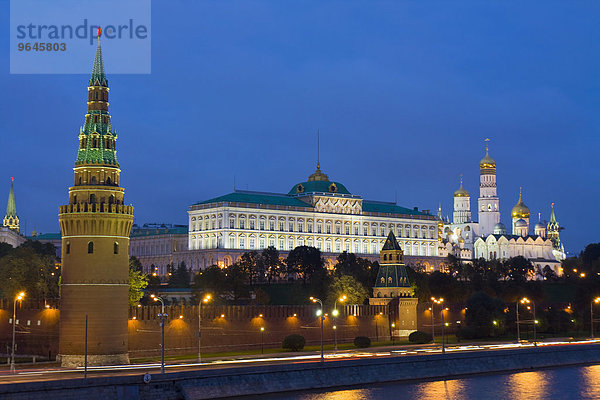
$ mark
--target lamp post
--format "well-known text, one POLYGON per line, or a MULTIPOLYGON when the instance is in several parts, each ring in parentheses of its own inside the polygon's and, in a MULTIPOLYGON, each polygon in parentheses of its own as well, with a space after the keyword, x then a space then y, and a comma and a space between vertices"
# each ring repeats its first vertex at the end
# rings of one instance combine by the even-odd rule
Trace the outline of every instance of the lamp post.
POLYGON ((161 373, 164 374, 165 372, 165 363, 164 359, 165 347, 165 336, 164 332, 165 318, 166 315, 164 309, 164 302, 162 298, 153 294, 151 297, 154 301, 159 301, 161 304, 161 315, 160 313, 161 320, 160 324, 161 328, 161 373))
POLYGON ((516 316, 517 334, 517 343, 520 343, 520 329, 519 316, 519 312, 518 307, 519 301, 517 301, 516 304, 516 316))
POLYGON ((313 303, 319 303, 320 305, 320 310, 317 311, 317 314, 320 318, 321 337, 321 341, 320 345, 321 349, 321 363, 325 362, 324 361, 324 357, 323 336, 323 327, 324 321, 323 308, 323 304, 321 300, 317 298, 311 296, 310 299, 313 303))
POLYGON ((433 303, 435 303, 441 305, 442 325, 442 353, 445 354, 445 342, 444 327, 445 323, 444 318, 444 310, 443 305, 444 299, 442 298, 436 299, 435 297, 431 297, 432 302, 432 317, 434 312, 433 303))
POLYGON ((20 292, 15 298, 14 302, 13 311, 13 318, 12 341, 11 362, 10 366, 11 372, 15 372, 15 345, 16 323, 16 305, 17 301, 21 301, 24 298, 25 294, 24 292, 20 292))
POLYGON ((531 300, 526 297, 520 300, 522 304, 531 304, 533 308, 533 324, 534 342, 534 346, 538 347, 537 346, 536 327, 537 322, 536 317, 535 307, 535 303, 531 300))
POLYGON ((434 315, 434 304, 432 300, 430 309, 431 311, 431 317, 432 335, 432 342, 435 343, 435 331, 434 326, 435 328, 434 315))
POLYGON ((334 336, 334 350, 337 354, 337 327, 335 323, 338 315, 339 315, 339 311, 337 309, 337 302, 343 302, 347 299, 347 295, 343 295, 341 296, 335 300, 334 304, 334 308, 332 312, 334 324, 333 326, 334 336))
POLYGON ((208 303, 211 299, 212 298, 210 294, 206 294, 201 300, 199 303, 198 320, 198 355, 197 359, 198 363, 201 363, 201 328, 202 312, 202 308, 203 304, 208 303))
POLYGON ((264 354, 264 332, 265 328, 264 327, 260 327, 261 337, 261 354, 264 354))
POLYGON ((391 338, 392 346, 394 346, 394 336, 393 332, 395 327, 395 323, 391 323, 390 338, 391 338))
POLYGON ((593 310, 593 306, 595 302, 596 304, 600 303, 600 297, 597 297, 591 301, 590 306, 590 324, 591 338, 594 339, 594 327, 593 310))

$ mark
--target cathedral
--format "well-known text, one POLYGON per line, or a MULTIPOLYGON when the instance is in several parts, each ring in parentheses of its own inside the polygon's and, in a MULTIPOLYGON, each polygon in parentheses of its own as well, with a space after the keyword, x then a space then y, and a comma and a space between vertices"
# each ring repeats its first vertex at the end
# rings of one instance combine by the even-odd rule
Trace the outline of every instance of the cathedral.
POLYGON ((518 256, 522 256, 531 261, 535 267, 539 277, 549 269, 558 275, 562 274, 561 263, 566 257, 564 247, 559 238, 560 227, 556 219, 553 202, 550 211, 550 221, 546 224, 542 223, 540 212, 538 216, 538 221, 531 230, 531 211, 525 204, 521 190, 516 204, 511 211, 511 220, 510 233, 500 219, 500 208, 496 178, 496 162, 489 154, 489 147, 486 145, 486 154, 480 162, 480 193, 477 204, 478 221, 474 221, 471 214, 470 193, 463 188, 462 175, 459 189, 454 192, 454 207, 452 220, 442 217, 441 206, 438 210, 439 227, 442 232, 439 247, 440 255, 453 255, 462 260, 469 260, 483 258, 487 260, 496 259, 506 259, 518 256))

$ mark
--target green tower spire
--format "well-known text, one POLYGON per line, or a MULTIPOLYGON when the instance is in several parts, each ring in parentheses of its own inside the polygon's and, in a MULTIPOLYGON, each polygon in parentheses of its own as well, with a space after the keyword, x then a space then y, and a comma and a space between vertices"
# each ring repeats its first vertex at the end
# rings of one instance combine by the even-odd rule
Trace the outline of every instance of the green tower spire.
POLYGON ((17 216, 15 199, 13 181, 14 183, 14 178, 11 177, 11 184, 6 211, 6 217, 15 217, 17 216))
POLYGON ((6 211, 6 214, 3 221, 3 226, 13 230, 19 231, 19 220, 17 214, 16 208, 16 204, 13 183, 15 178, 11 177, 11 185, 8 200, 6 211))
MULTIPOLYGON (((380 289, 391 289, 385 292, 384 297, 410 297, 412 294, 411 286, 405 266, 403 262, 403 252, 395 237, 394 233, 390 231, 382 249, 380 255, 380 266, 374 288, 375 293, 380 292, 380 289)), ((379 297, 376 293, 374 297, 379 297)))
POLYGON ((91 86, 108 86, 108 81, 107 81, 104 69, 100 39, 100 34, 98 37, 98 42, 95 56, 94 60, 92 73, 89 84, 91 86))
POLYGON ((84 124, 79 133, 79 148, 77 158, 75 162, 75 166, 103 165, 108 166, 118 166, 116 154, 116 141, 117 137, 111 126, 111 118, 108 111, 108 104, 109 90, 104 68, 100 40, 100 28, 98 34, 98 43, 94 60, 92 72, 88 88, 88 110, 86 115, 84 124))

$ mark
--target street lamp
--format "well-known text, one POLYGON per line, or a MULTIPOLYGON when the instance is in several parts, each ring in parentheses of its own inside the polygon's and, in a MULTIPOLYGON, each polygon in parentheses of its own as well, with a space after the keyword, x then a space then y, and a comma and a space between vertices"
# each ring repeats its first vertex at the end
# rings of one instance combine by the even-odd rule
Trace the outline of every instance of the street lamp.
POLYGON ((206 294, 201 300, 199 303, 198 322, 198 358, 198 363, 201 363, 201 328, 202 312, 202 308, 203 304, 208 303, 211 299, 212 298, 210 294, 206 294))
POLYGON ((324 361, 324 357, 323 336, 323 330, 324 318, 325 318, 323 314, 323 304, 321 300, 317 298, 311 296, 310 299, 313 303, 319 303, 320 305, 320 310, 317 311, 317 315, 320 317, 321 339, 321 363, 325 362, 324 361))
MULTIPOLYGON (((436 299, 435 297, 431 297, 432 302, 441 305, 442 325, 442 353, 445 354, 445 341, 444 328, 445 324, 444 317, 444 309, 443 305, 444 299, 442 298, 436 299)), ((434 311, 433 308, 433 303, 432 305, 432 315, 434 311)))
POLYGON ((394 334, 393 334, 395 326, 395 323, 391 323, 391 328, 392 328, 390 332, 391 342, 392 342, 392 346, 394 346, 394 334))
POLYGON ((265 328, 264 327, 260 327, 261 337, 261 354, 264 354, 264 332, 265 328))
POLYGON ((24 292, 20 292, 15 298, 14 303, 13 312, 13 316, 12 343, 11 362, 10 366, 11 372, 15 372, 15 344, 16 322, 16 305, 17 301, 21 301, 24 298, 25 294, 24 292))
POLYGON ((531 300, 526 297, 520 300, 522 304, 532 304, 533 310, 533 322, 534 342, 534 346, 537 346, 536 327, 537 322, 536 318, 535 307, 535 303, 531 300))
POLYGON ((152 293, 151 298, 155 301, 159 301, 161 304, 161 314, 159 315, 161 318, 160 327, 161 325, 161 373, 164 374, 165 372, 165 363, 164 359, 165 347, 165 336, 164 332, 165 318, 167 316, 164 310, 164 302, 162 298, 153 294, 152 293))
POLYGON ((519 316, 519 312, 518 307, 519 301, 517 301, 516 304, 516 316, 517 334, 517 343, 520 343, 520 327, 519 316))
POLYGON ((333 326, 334 334, 334 351, 337 352, 337 327, 335 324, 336 319, 339 314, 339 312, 337 309, 337 302, 339 301, 340 303, 345 301, 348 297, 345 295, 341 296, 335 300, 334 304, 334 308, 332 312, 334 324, 333 326))
POLYGON ((594 329, 593 322, 594 324, 593 313, 593 306, 595 302, 596 304, 600 303, 600 297, 597 297, 591 301, 590 307, 590 311, 591 337, 593 340, 594 336, 594 329))

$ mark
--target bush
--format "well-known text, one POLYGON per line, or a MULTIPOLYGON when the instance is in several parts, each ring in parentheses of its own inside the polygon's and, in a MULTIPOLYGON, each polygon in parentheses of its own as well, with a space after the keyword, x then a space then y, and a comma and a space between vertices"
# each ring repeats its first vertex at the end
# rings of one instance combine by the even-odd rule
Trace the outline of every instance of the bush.
POLYGON ((415 331, 410 334, 408 338, 411 343, 420 344, 424 344, 432 342, 433 339, 431 334, 421 331, 415 331))
POLYGON ((370 347, 371 343, 371 342, 370 338, 363 336, 359 336, 354 338, 354 346, 358 348, 366 348, 370 347))
POLYGON ((291 351, 299 351, 303 349, 305 345, 305 339, 302 335, 296 334, 292 334, 285 337, 282 343, 282 347, 283 349, 287 349, 291 351))

